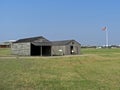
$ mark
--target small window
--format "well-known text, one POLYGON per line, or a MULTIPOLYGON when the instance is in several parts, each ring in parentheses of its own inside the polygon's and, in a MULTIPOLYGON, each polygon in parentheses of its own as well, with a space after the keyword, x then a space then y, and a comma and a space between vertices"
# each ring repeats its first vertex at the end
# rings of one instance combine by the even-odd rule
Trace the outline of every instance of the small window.
POLYGON ((74 42, 71 43, 74 44, 74 42))

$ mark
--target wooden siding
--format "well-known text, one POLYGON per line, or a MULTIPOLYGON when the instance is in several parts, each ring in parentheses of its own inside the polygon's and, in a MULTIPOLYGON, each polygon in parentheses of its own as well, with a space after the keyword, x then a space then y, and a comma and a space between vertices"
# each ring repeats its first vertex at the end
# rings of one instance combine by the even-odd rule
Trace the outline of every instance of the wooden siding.
POLYGON ((65 55, 65 46, 52 46, 51 51, 51 52, 53 56, 56 55, 54 56, 59 55, 65 55))
POLYGON ((31 44, 29 43, 13 43, 11 48, 12 50, 12 54, 16 55, 29 56, 30 56, 31 44))

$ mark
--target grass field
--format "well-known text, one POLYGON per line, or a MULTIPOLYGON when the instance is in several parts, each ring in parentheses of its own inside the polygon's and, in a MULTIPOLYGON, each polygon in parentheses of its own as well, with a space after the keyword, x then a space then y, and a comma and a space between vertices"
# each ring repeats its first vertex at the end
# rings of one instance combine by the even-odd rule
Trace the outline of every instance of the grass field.
POLYGON ((0 49, 0 90, 120 90, 120 49, 82 49, 82 53, 83 54, 74 56, 48 57, 19 57, 11 56, 10 51, 9 49, 0 49))

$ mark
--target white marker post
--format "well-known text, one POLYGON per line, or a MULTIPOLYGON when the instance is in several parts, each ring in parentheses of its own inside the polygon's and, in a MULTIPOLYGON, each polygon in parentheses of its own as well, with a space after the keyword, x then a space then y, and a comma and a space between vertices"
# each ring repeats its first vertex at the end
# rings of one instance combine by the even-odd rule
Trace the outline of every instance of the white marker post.
POLYGON ((101 29, 106 32, 106 38, 105 36, 106 40, 105 38, 106 42, 106 45, 105 45, 108 49, 109 43, 108 32, 108 28, 106 26, 101 29))

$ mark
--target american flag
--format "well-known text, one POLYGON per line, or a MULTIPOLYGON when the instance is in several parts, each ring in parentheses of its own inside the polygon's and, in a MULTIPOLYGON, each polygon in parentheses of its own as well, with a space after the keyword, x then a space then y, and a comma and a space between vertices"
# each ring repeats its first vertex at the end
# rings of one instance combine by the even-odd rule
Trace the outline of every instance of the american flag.
POLYGON ((104 31, 107 30, 107 29, 106 25, 105 27, 102 27, 103 32, 104 31))

